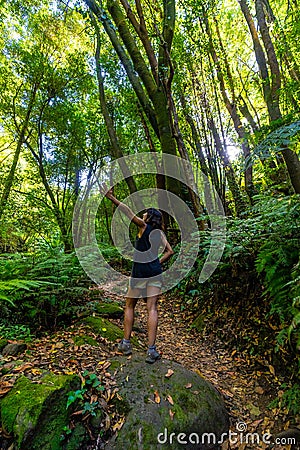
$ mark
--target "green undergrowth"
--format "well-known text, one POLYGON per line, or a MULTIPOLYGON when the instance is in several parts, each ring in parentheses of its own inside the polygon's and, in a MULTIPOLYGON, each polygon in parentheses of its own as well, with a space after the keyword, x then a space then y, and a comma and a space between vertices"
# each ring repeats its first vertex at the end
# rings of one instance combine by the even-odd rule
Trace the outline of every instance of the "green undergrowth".
POLYGON ((291 380, 291 384, 285 387, 285 395, 282 400, 282 407, 286 406, 294 413, 298 412, 299 403, 289 401, 289 397, 295 397, 299 387, 297 381, 300 365, 300 264, 299 260, 300 244, 300 195, 258 198, 247 219, 227 219, 226 243, 222 258, 217 268, 210 278, 203 285, 197 281, 208 254, 211 241, 211 231, 201 232, 199 256, 188 278, 182 280, 172 294, 180 299, 181 310, 190 321, 191 326, 199 331, 217 334, 229 347, 251 355, 262 357, 291 380))
POLYGON ((5 296, 9 298, 9 302, 0 299, 1 304, 0 323, 3 327, 21 324, 26 325, 29 329, 35 332, 39 330, 52 330, 64 323, 69 323, 76 315, 84 297, 88 292, 90 281, 80 266, 75 254, 65 254, 58 248, 47 253, 39 254, 26 254, 4 255, 0 257, 1 282, 5 284, 5 296))
MULTIPOLYGON (((75 253, 64 253, 60 246, 43 252, 22 254, 0 254, 0 338, 3 333, 13 340, 17 336, 21 339, 28 338, 37 332, 52 331, 62 326, 69 324, 86 310, 87 301, 94 302, 95 311, 103 315, 120 317, 123 313, 121 308, 111 302, 103 302, 103 293, 95 285, 93 290, 93 283, 81 266, 75 253), (26 328, 27 335, 23 336, 26 328)), ((118 251, 111 246, 102 244, 103 255, 109 263, 114 264, 118 261, 121 266, 125 266, 118 251)))

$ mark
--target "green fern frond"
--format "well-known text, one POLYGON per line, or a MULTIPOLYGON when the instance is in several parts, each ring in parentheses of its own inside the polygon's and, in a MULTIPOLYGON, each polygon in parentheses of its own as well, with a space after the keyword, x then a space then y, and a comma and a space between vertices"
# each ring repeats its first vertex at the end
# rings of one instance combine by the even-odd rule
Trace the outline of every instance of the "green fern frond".
POLYGON ((11 279, 13 280, 0 281, 0 301, 4 301, 8 302, 11 306, 15 307, 15 303, 6 295, 3 293, 6 292, 18 290, 25 290, 29 291, 34 288, 37 288, 44 284, 49 284, 42 281, 36 281, 17 279, 11 279))
POLYGON ((43 284, 50 284, 42 281, 21 280, 19 279, 11 279, 13 280, 1 281, 0 282, 0 291, 4 291, 16 289, 20 289, 31 290, 32 288, 36 288, 41 286, 43 284))
POLYGON ((300 120, 286 125, 281 126, 272 132, 259 144, 255 148, 253 152, 261 158, 267 158, 271 155, 271 151, 275 152, 279 152, 283 150, 288 146, 291 147, 293 144, 293 138, 300 133, 300 120))
POLYGON ((3 301, 8 302, 11 306, 15 307, 15 305, 13 301, 6 296, 0 293, 0 302, 3 301))

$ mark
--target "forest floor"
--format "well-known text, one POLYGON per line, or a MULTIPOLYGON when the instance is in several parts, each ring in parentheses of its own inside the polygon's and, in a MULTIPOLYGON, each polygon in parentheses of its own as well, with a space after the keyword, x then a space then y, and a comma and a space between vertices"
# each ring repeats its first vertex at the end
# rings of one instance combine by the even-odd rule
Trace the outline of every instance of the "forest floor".
MULTIPOLYGON (((234 350, 230 352, 216 334, 202 335, 188 324, 185 316, 180 307, 181 303, 176 301, 173 297, 166 295, 161 297, 159 304, 159 325, 157 341, 157 348, 163 357, 180 363, 185 367, 196 372, 212 383, 224 398, 230 418, 232 438, 222 445, 222 450, 237 449, 241 450, 254 449, 265 449, 269 448, 285 450, 297 447, 282 444, 288 442, 284 436, 281 445, 275 445, 270 435, 274 438, 277 434, 300 424, 300 418, 290 418, 287 410, 280 408, 281 385, 287 380, 275 373, 274 367, 255 358, 239 354, 234 350), (270 403, 276 399, 279 399, 277 407, 269 407, 270 403)), ((147 347, 147 311, 146 304, 141 298, 136 307, 134 334, 147 347)), ((120 327, 121 322, 116 321, 120 327)), ((120 300, 117 296, 116 300, 120 300)))
MULTIPOLYGON (((189 326, 180 306, 172 297, 166 295, 161 298, 159 304, 159 325, 157 347, 163 358, 173 360, 196 372, 211 382, 223 396, 230 416, 232 438, 222 445, 222 449, 265 449, 269 448, 287 450, 294 448, 289 445, 269 446, 267 433, 274 435, 297 425, 297 418, 290 418, 287 411, 280 409, 281 385, 285 380, 276 373, 274 368, 268 364, 264 365, 253 357, 238 354, 235 350, 231 351, 213 334, 201 334, 189 326), (279 406, 269 408, 270 402, 279 397, 279 406), (249 435, 247 444, 247 433, 257 433, 249 435)), ((72 327, 33 341, 28 346, 28 350, 22 358, 22 365, 19 357, 6 356, 5 367, 10 371, 0 379, 0 395, 4 395, 10 389, 20 373, 25 373, 28 378, 35 379, 43 369, 57 373, 76 373, 81 374, 85 371, 98 374, 106 388, 105 393, 108 406, 108 414, 115 414, 109 403, 115 388, 113 378, 106 370, 109 365, 108 360, 116 354, 116 346, 94 335, 100 345, 87 347, 74 345, 74 337, 88 332, 83 326, 75 323, 72 327), (15 367, 15 360, 20 364, 15 367)), ((147 351, 147 312, 146 305, 142 299, 137 303, 134 335, 147 351)), ((116 416, 106 425, 112 427, 115 432, 125 420, 116 416)), ((123 299, 104 290, 103 296, 120 303, 123 299)), ((122 327, 122 319, 113 319, 114 323, 122 327)))
MULTIPOLYGON (((263 434, 268 433, 274 435, 291 426, 287 413, 278 408, 269 408, 269 403, 281 395, 280 386, 285 381, 275 374, 274 369, 268 366, 262 367, 252 358, 242 356, 233 351, 228 351, 223 343, 214 335, 203 335, 187 326, 179 306, 171 302, 170 298, 166 297, 161 300, 160 309, 160 322, 157 342, 157 346, 163 357, 175 360, 191 370, 195 371, 213 384, 222 395, 225 401, 227 409, 230 415, 231 430, 234 434, 230 442, 225 443, 222 449, 264 449, 269 446, 263 442, 263 434), (257 433, 260 439, 254 440, 254 445, 250 445, 252 437, 248 438, 250 443, 242 442, 247 433, 257 433)), ((141 302, 137 305, 138 322, 146 323, 146 306, 141 302)), ((273 448, 289 449, 291 447, 282 445, 273 448)))

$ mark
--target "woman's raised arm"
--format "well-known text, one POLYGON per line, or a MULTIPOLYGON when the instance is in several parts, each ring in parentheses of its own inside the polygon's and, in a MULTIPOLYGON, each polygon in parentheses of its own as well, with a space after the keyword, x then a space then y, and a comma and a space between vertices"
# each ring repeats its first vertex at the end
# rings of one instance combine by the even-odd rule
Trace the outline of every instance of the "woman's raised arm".
POLYGON ((100 188, 100 192, 103 194, 118 207, 119 207, 124 214, 135 224, 140 228, 144 229, 147 225, 144 220, 135 215, 133 211, 126 205, 120 201, 113 195, 112 188, 108 189, 106 185, 102 184, 100 188))

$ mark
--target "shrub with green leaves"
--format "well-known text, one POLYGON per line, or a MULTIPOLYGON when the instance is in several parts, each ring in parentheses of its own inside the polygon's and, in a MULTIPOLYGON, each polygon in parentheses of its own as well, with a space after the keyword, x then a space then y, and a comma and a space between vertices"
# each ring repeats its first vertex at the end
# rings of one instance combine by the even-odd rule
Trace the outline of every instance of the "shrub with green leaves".
POLYGON ((17 324, 13 325, 6 323, 0 323, 0 339, 5 338, 5 339, 14 340, 21 340, 30 341, 32 338, 31 330, 28 326, 21 324, 17 324))

